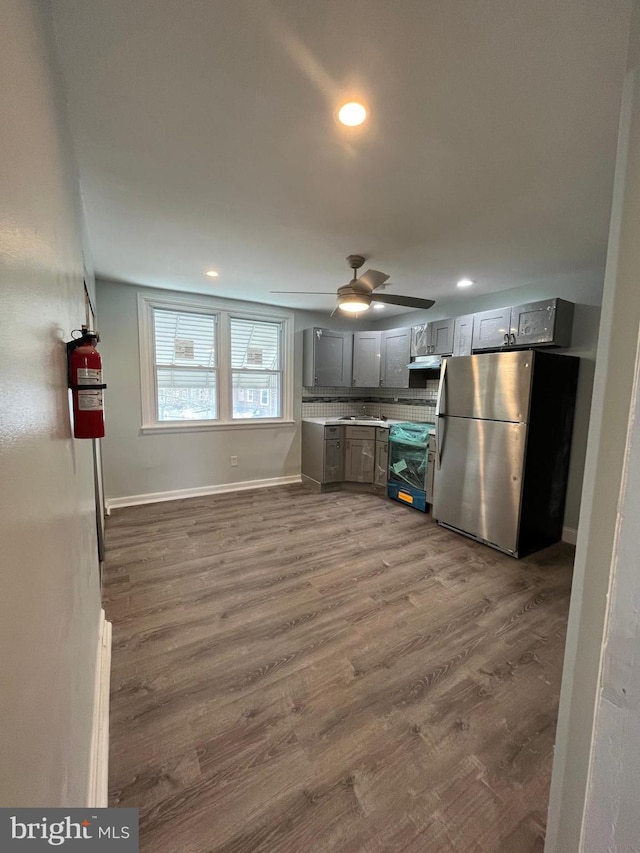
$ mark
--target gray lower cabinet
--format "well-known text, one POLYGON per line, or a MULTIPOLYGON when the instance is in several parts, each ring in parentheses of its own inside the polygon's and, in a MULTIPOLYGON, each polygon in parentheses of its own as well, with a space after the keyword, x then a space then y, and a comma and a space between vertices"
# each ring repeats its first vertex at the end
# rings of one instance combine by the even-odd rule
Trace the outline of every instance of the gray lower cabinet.
POLYGON ((408 367, 411 348, 411 328, 403 328, 383 331, 380 384, 382 387, 409 388, 410 371, 408 367))
MULTIPOLYGON (((386 486, 388 479, 388 440, 381 440, 377 437, 376 439, 375 452, 376 453, 374 481, 375 485, 382 486, 386 486)), ((389 430, 384 431, 388 433, 389 430)))
POLYGON ((317 486, 337 484, 345 481, 385 486, 387 481, 388 427, 327 425, 302 420, 302 460, 301 471, 305 482, 313 481, 317 486))
POLYGON ((369 483, 373 483, 375 441, 363 439, 346 439, 345 450, 345 472, 344 479, 350 482, 369 483))
POLYGON ((462 356, 471 355, 472 351, 473 325, 474 317, 473 313, 455 318, 453 346, 452 356, 462 356))
POLYGON ((323 468, 323 478, 322 482, 327 483, 343 482, 344 478, 344 441, 340 439, 327 439, 324 441, 323 468))
POLYGON ((317 483, 333 483, 342 482, 344 478, 344 427, 335 425, 330 426, 304 421, 302 421, 302 448, 301 471, 304 476, 317 483))
POLYGON ((353 333, 317 328, 304 329, 303 336, 303 386, 308 387, 346 387, 352 385, 352 367, 353 333))
POLYGON ((345 444, 345 468, 344 479, 349 482, 368 483, 374 483, 374 472, 376 437, 376 427, 347 426, 345 444))
POLYGON ((380 380, 380 370, 381 354, 382 332, 378 331, 363 331, 354 333, 353 342, 353 387, 378 387, 380 380))

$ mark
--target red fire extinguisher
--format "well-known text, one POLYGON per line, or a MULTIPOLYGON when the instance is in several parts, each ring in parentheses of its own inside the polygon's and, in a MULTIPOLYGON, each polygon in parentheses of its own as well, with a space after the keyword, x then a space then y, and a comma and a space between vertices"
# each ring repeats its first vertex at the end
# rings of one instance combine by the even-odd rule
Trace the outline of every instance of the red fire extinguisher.
POLYGON ((74 438, 99 438, 105 436, 103 408, 103 391, 106 387, 102 380, 102 364, 101 357, 96 348, 99 337, 98 333, 83 325, 80 336, 66 343, 67 351, 69 386, 72 390, 74 421, 74 438))

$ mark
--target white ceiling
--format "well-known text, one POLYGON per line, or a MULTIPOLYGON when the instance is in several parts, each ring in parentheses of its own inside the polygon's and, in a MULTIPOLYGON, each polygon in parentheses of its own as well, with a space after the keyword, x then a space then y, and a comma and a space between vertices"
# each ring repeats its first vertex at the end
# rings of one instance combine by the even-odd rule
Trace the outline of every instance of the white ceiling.
POLYGON ((332 291, 350 278, 344 256, 365 253, 367 265, 391 273, 392 293, 451 300, 461 275, 475 278, 474 296, 604 264, 631 0, 238 0, 56 0, 53 7, 96 272, 105 278, 311 309, 331 310, 333 296, 272 296, 269 290, 332 291), (371 119, 363 129, 348 130, 335 123, 334 107, 354 94, 369 103, 371 119), (202 275, 211 266, 222 273, 216 281, 202 275))

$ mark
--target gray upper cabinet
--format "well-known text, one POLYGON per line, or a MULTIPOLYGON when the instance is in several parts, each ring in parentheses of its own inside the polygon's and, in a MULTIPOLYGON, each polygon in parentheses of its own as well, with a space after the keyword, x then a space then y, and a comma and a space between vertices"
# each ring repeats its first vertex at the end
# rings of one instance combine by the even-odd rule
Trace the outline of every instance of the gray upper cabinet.
POLYGON ((303 386, 308 387, 337 387, 352 386, 352 367, 353 333, 316 328, 304 329, 303 336, 303 386))
POLYGON ((431 348, 430 353, 438 355, 451 355, 453 351, 454 341, 454 335, 455 319, 445 319, 443 320, 433 321, 429 323, 430 333, 430 344, 431 348))
POLYGON ((411 332, 410 356, 413 358, 428 355, 430 351, 430 331, 429 324, 425 323, 417 326, 412 327, 411 332))
POLYGON ((455 318, 453 347, 452 356, 463 356, 470 355, 472 351, 472 343, 474 315, 470 314, 455 318))
POLYGON ((511 347, 550 346, 571 346, 574 305, 566 300, 554 298, 474 314, 473 327, 473 351, 511 347))
POLYGON ((453 351, 455 319, 451 318, 431 322, 413 327, 411 331, 411 357, 419 357, 433 354, 440 355, 451 355, 453 351))
POLYGON ((385 387, 408 388, 410 372, 408 367, 411 347, 411 327, 383 331, 380 386, 385 387))
POLYGON ((474 314, 472 344, 472 350, 495 349, 508 345, 511 316, 511 307, 505 307, 481 312, 474 314))
POLYGON ((354 333, 353 348, 353 385, 357 387, 378 387, 380 380, 380 371, 381 353, 382 331, 363 331, 354 333))
POLYGON ((510 346, 538 346, 542 345, 557 346, 570 346, 572 334, 574 304, 558 298, 554 298, 515 306, 511 309, 510 332, 510 346))

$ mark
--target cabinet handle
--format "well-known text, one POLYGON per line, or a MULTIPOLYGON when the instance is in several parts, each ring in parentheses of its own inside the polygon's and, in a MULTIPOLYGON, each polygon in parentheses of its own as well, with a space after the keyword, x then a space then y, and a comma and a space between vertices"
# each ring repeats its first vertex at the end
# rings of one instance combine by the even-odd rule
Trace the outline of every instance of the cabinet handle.
POLYGON ((506 333, 504 334, 503 345, 508 346, 509 344, 509 335, 506 333))
POLYGON ((513 333, 511 333, 512 345, 516 345, 516 335, 513 333))
POLYGON ((319 384, 318 383, 318 377, 316 376, 315 375, 314 380, 315 385, 319 384))

